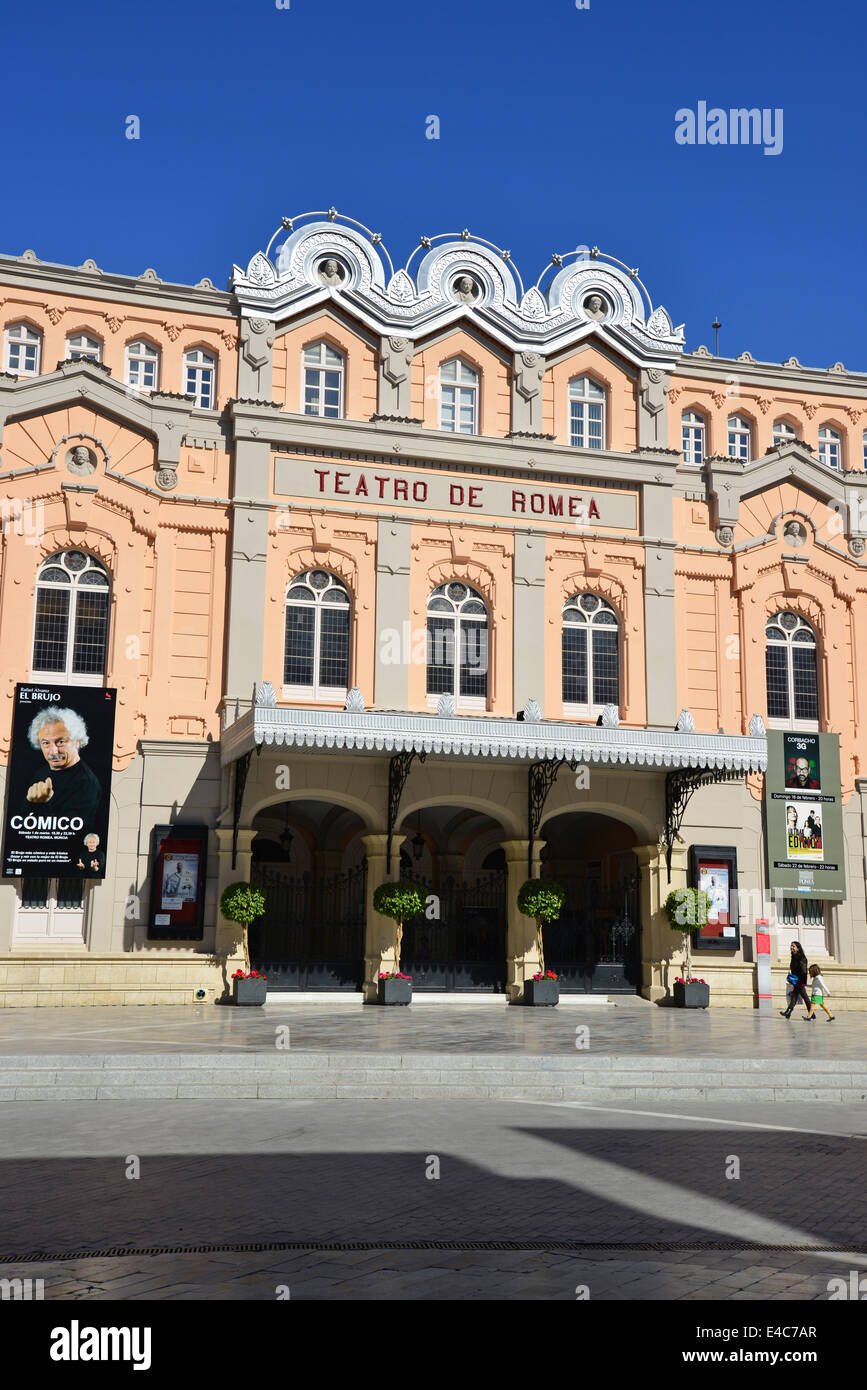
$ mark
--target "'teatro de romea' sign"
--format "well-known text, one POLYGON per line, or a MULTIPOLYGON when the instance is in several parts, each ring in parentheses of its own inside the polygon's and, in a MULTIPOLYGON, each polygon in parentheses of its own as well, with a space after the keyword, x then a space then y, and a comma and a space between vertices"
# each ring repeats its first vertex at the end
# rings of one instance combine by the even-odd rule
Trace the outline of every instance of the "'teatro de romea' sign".
POLYGON ((468 516, 507 518, 628 531, 637 529, 637 495, 629 492, 490 477, 406 468, 347 465, 279 455, 275 460, 275 494, 339 504, 370 505, 377 511, 384 507, 415 510, 426 516, 435 512, 468 516))

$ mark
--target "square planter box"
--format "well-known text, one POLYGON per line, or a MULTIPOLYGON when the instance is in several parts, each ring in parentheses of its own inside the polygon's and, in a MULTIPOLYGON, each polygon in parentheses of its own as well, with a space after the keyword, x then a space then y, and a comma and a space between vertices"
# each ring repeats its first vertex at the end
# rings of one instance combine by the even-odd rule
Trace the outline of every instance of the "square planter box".
POLYGON ((378 981, 378 1003, 389 1005, 410 1005, 412 998, 412 981, 403 979, 387 979, 378 981))
POLYGON ((705 983, 689 982, 691 983, 674 983, 673 992, 675 1006, 687 1008, 707 1008, 709 1004, 709 985, 705 983))
POLYGON ((539 981, 529 980, 524 983, 524 1003, 529 1006, 556 1006, 559 1002, 559 981, 543 979, 539 981))
POLYGON ((234 979, 233 984, 233 995, 234 1003, 239 1006, 264 1005, 266 1000, 267 982, 263 979, 234 979))

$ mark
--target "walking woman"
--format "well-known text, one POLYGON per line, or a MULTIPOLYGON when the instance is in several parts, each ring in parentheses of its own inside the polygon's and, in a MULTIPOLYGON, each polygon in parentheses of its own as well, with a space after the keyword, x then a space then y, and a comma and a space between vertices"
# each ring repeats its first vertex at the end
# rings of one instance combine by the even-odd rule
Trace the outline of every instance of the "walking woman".
POLYGON ((811 1012, 811 1002, 806 990, 806 984, 808 976, 808 962, 800 942, 792 941, 790 946, 791 952, 791 958, 787 982, 790 992, 788 996, 788 1005, 786 1010, 780 1012, 783 1017, 790 1018, 794 1005, 800 997, 803 1001, 808 1012, 811 1012))

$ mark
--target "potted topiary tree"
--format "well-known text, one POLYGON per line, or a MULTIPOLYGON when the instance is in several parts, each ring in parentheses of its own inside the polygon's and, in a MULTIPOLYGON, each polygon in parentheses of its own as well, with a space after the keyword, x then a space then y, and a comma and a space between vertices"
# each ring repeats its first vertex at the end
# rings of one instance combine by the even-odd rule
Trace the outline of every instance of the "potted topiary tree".
POLYGON ((265 912, 265 898, 261 891, 248 882, 236 882, 225 889, 220 900, 220 910, 225 919, 243 926, 244 971, 237 971, 232 975, 233 987, 233 1000, 236 1005, 263 1005, 266 998, 266 976, 250 969, 249 940, 249 925, 265 912))
POLYGON ((518 908, 524 915, 536 919, 536 935, 539 957, 539 970, 532 980, 525 981, 523 1002, 529 1006, 556 1006, 559 1001, 559 979, 555 972, 546 969, 544 960, 543 925, 558 920, 566 893, 561 885, 550 879, 527 879, 519 890, 517 902, 518 908))
POLYGON ((425 910, 426 893, 423 887, 409 880, 400 880, 379 885, 374 892, 373 905, 377 912, 392 919, 396 924, 393 971, 380 971, 377 983, 378 987, 377 1002, 381 1004, 408 1005, 412 1002, 412 977, 401 973, 400 962, 404 922, 425 910))
POLYGON ((674 1006, 689 1008, 707 1008, 709 1004, 709 986, 704 980, 692 977, 690 942, 692 932, 707 924, 711 902, 709 894, 703 890, 688 887, 671 890, 664 905, 672 929, 681 933, 684 956, 683 978, 675 979, 673 986, 674 1006))

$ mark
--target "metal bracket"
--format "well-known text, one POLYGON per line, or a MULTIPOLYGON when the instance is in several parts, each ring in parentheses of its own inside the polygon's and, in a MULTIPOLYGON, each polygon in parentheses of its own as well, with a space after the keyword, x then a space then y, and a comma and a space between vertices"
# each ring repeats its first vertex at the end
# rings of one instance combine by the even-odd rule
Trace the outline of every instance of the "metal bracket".
POLYGON ((532 877, 533 853, 536 836, 541 820, 546 800, 551 788, 556 780, 560 769, 566 761, 573 770, 578 766, 577 759, 547 759, 531 764, 528 770, 528 816, 529 838, 528 861, 528 878, 532 877))
POLYGON ((402 795, 407 778, 414 759, 418 756, 419 761, 423 763, 426 759, 426 752, 422 751, 417 754, 415 750, 407 750, 393 755, 389 762, 388 803, 387 873, 391 874, 391 856, 393 831, 397 822, 402 795))
POLYGON ((670 883, 671 861, 674 841, 678 836, 687 807, 695 791, 702 786, 740 780, 745 776, 743 770, 724 769, 692 769, 671 771, 666 775, 665 792, 665 837, 667 876, 670 883))
MULTIPOLYGON (((232 852, 232 869, 236 869, 237 849, 237 843, 243 797, 252 755, 252 750, 240 755, 235 764, 232 852)), ((261 745, 257 745, 258 754, 261 745)))

